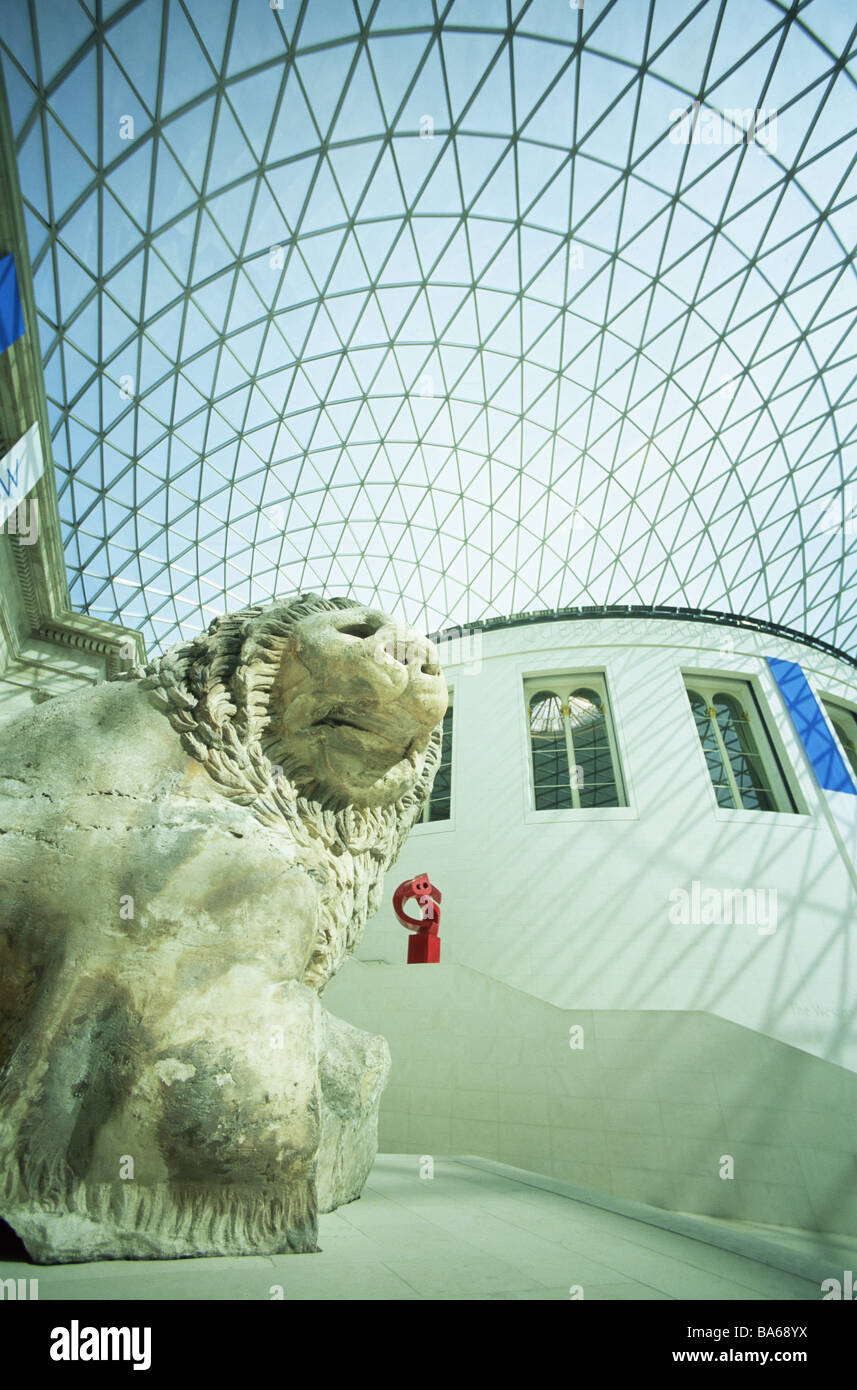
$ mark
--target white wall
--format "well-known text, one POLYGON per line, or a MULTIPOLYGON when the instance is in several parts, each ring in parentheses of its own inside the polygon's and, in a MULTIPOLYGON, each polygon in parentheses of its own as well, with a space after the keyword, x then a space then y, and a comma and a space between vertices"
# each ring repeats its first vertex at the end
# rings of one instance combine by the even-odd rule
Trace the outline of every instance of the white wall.
POLYGON ((324 993, 325 1006, 357 1026, 387 1037, 394 1065, 379 1111, 379 1151, 437 1156, 476 1154, 598 1191, 668 1209, 846 1235, 857 1235, 857 1199, 854 1116, 857 1112, 857 1074, 703 1012, 562 1010, 462 966, 443 960, 435 967, 379 966, 349 960, 324 993))
POLYGON ((446 667, 454 691, 453 820, 416 827, 388 878, 385 907, 370 923, 357 956, 364 960, 405 961, 407 940, 389 905, 396 884, 423 871, 443 890, 442 960, 463 964, 564 1009, 706 1011, 857 1071, 857 911, 857 867, 844 856, 844 846, 764 658, 774 655, 800 663, 814 689, 857 704, 857 669, 802 644, 735 627, 656 618, 604 618, 502 628, 482 634, 481 660, 473 667, 446 667), (588 669, 606 671, 629 808, 538 813, 532 810, 524 677, 588 669), (804 815, 720 810, 715 802, 682 679, 682 669, 752 679, 804 815), (777 930, 765 936, 752 925, 672 925, 669 915, 671 890, 690 887, 695 879, 705 888, 777 889, 777 930))

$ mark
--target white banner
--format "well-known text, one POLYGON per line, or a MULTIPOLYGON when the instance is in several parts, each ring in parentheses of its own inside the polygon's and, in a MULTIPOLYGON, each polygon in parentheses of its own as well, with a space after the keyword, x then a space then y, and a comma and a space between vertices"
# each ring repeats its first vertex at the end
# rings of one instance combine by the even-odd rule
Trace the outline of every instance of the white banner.
POLYGON ((32 489, 44 472, 44 458, 42 450, 38 423, 34 423, 22 437, 0 461, 0 525, 2 525, 32 489))

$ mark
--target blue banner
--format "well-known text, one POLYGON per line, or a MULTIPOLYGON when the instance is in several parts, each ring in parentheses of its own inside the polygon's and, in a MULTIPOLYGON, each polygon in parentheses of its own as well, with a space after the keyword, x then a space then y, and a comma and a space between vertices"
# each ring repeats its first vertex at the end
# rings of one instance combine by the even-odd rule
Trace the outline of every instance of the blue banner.
POLYGON ((799 664, 785 660, 768 657, 768 663, 789 710, 794 725, 813 767, 820 785, 825 790, 843 792, 857 795, 857 791, 820 706, 813 693, 799 664))
POLYGON ((4 351, 13 343, 23 336, 25 330, 23 314, 13 255, 11 253, 0 256, 0 352, 4 351))

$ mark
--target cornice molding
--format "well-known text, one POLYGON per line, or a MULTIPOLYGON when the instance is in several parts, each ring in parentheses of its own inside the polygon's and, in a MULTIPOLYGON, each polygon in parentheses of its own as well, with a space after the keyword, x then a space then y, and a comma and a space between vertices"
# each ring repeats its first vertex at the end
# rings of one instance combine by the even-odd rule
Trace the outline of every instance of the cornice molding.
POLYGON ((31 631, 39 623, 39 603, 33 576, 31 559, 28 553, 33 547, 23 545, 16 537, 10 536, 11 549, 21 592, 27 624, 31 631))
POLYGON ((146 654, 142 634, 134 630, 121 628, 113 624, 68 610, 64 613, 41 621, 31 635, 33 639, 91 652, 105 657, 108 677, 139 664, 145 664, 146 654))

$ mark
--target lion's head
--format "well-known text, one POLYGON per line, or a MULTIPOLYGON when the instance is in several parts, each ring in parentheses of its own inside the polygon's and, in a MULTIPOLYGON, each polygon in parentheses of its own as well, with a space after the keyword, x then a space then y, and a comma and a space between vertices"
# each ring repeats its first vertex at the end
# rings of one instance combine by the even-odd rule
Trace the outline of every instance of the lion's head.
POLYGON ((377 610, 342 602, 304 614, 295 624, 284 646, 268 706, 269 723, 262 746, 273 764, 278 764, 303 794, 335 809, 391 805, 418 785, 425 762, 431 734, 442 718, 449 698, 434 644, 377 610))
POLYGON ((342 598, 326 599, 307 594, 262 608, 254 607, 214 620, 207 632, 124 677, 139 679, 179 733, 186 751, 201 763, 225 795, 247 806, 263 824, 286 827, 299 845, 324 844, 348 906, 344 912, 334 899, 306 981, 320 988, 359 941, 366 918, 378 909, 385 870, 393 863, 429 795, 440 759, 442 722, 449 698, 434 644, 378 610, 342 598))

